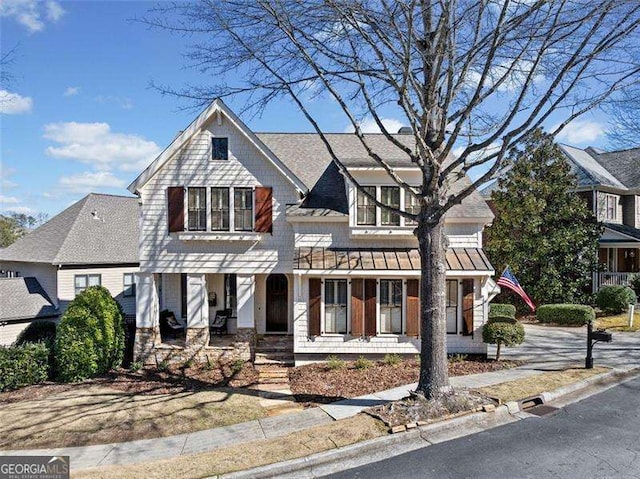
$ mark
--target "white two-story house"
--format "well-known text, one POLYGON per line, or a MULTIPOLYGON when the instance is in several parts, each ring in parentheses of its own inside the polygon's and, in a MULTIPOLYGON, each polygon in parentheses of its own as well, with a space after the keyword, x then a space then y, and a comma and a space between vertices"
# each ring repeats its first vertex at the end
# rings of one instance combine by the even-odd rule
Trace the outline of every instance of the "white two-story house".
MULTIPOLYGON (((415 354, 420 351, 419 294, 420 261, 411 223, 371 204, 338 172, 318 134, 254 133, 220 100, 216 100, 188 126, 128 188, 140 198, 140 271, 137 287, 137 320, 136 355, 148 362, 177 358, 215 356, 231 350, 249 360, 256 336, 275 334, 291 336, 296 363, 324 360, 328 354, 348 355, 415 354), (186 321, 185 341, 175 341, 159 334, 159 312, 167 309, 186 321), (221 310, 229 316, 226 337, 211 336, 208 327, 221 310)), ((481 331, 495 286, 491 279, 494 272, 481 248, 483 227, 494 217, 480 194, 473 194, 446 215, 447 253, 447 307, 448 351, 485 354, 481 331)), ((368 156, 355 134, 328 134, 333 149, 355 178, 385 203, 413 209, 413 203, 368 156)), ((368 142, 408 183, 420 184, 420 171, 382 135, 367 135, 368 142)), ((411 145, 413 135, 397 135, 400 140, 411 145)))

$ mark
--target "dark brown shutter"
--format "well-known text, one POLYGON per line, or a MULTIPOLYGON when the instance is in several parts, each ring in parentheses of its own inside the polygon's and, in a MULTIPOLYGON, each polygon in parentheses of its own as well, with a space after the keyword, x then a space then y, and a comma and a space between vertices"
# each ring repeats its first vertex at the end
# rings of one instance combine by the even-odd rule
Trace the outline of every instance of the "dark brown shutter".
POLYGON ((321 292, 322 284, 320 278, 310 278, 309 281, 309 336, 319 336, 321 333, 321 292))
POLYGON ((266 233, 272 233, 272 187, 255 187, 255 205, 256 209, 255 214, 255 226, 254 230, 257 232, 266 233))
POLYGON ((463 335, 472 335, 473 333, 474 300, 474 279, 463 279, 462 283, 463 305, 462 315, 463 317, 463 335))
POLYGON ((376 304, 376 298, 377 284, 375 279, 365 279, 364 293, 365 301, 364 311, 365 335, 371 337, 376 335, 377 327, 376 304))
POLYGON ((351 284, 351 292, 352 296, 351 301, 351 333, 353 337, 364 336, 364 279, 352 279, 351 284))
POLYGON ((168 228, 169 232, 179 232, 184 231, 184 188, 180 186, 181 187, 169 187, 167 195, 168 201, 168 228))
POLYGON ((419 337, 420 335, 420 311, 419 288, 419 280, 415 279, 409 279, 407 282, 407 301, 406 312, 407 316, 406 325, 406 336, 419 337))

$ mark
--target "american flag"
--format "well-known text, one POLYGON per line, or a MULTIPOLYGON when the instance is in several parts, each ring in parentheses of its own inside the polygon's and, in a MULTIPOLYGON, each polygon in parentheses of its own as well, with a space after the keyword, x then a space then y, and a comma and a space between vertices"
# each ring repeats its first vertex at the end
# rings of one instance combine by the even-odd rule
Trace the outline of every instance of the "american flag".
POLYGON ((536 308, 534 304, 520 285, 518 281, 512 271, 511 271, 509 266, 507 266, 500 277, 497 282, 498 285, 512 290, 520 296, 531 309, 531 310, 535 312, 536 308))

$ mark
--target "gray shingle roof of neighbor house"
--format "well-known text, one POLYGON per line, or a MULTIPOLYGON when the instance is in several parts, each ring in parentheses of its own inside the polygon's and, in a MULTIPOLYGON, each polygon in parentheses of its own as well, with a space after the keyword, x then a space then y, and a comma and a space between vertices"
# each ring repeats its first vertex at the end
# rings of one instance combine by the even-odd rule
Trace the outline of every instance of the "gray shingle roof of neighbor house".
POLYGON ((622 183, 628 188, 636 189, 640 189, 640 147, 626 150, 609 152, 603 152, 594 156, 599 164, 605 168, 622 183))
POLYGON ((631 237, 639 241, 640 241, 640 229, 638 229, 628 225, 611 223, 605 222, 604 225, 605 227, 614 231, 631 237))
POLYGON ((16 278, 0 278, 0 297, 2 300, 0 303, 0 319, 5 321, 56 317, 59 313, 46 293, 36 278, 32 277, 20 277, 16 278))
POLYGON ((0 260, 45 263, 58 265, 71 264, 119 264, 139 262, 138 246, 139 228, 138 220, 139 214, 139 198, 90 193, 86 196, 39 227, 0 252, 0 260))
POLYGON ((606 186, 621 189, 635 189, 640 188, 640 148, 620 151, 606 152, 591 147, 583 149, 561 144, 560 148, 565 153, 569 160, 573 170, 577 177, 579 186, 606 186))
MULTIPOLYGON (((348 204, 344 180, 320 136, 314 133, 256 133, 256 136, 311 190, 302 204, 297 207, 288 209, 288 214, 295 216, 330 216, 326 211, 333 211, 344 215, 348 214, 348 204)), ((330 133, 325 136, 336 155, 347 168, 368 167, 376 167, 377 163, 369 155, 356 135, 348 133, 330 133)), ((408 156, 382 134, 367 134, 365 137, 372 150, 393 167, 415 167, 408 156)), ((451 208, 447 214, 447 218, 492 218, 493 214, 479 192, 475 191, 461 203, 451 208)), ((413 135, 392 135, 403 144, 410 148, 414 148, 415 142, 413 135)), ((455 190, 459 191, 471 183, 466 177, 457 183, 455 190)))

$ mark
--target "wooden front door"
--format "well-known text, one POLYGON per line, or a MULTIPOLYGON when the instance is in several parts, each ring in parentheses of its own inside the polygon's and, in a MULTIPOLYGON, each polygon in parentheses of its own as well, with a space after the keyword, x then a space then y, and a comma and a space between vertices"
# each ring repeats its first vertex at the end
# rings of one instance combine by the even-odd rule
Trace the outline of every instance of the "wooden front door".
POLYGON ((268 276, 266 288, 266 332, 288 332, 288 282, 287 277, 283 274, 273 274, 268 276))

